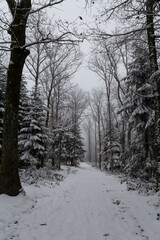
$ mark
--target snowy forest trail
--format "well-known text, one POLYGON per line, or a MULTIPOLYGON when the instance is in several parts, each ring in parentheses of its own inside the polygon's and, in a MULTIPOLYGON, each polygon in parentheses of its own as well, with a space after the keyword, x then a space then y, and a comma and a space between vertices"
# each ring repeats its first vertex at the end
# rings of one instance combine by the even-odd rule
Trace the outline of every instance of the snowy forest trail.
POLYGON ((140 196, 137 192, 127 191, 125 184, 121 184, 119 179, 116 176, 108 175, 92 167, 85 163, 82 163, 76 174, 71 174, 58 186, 44 191, 40 188, 34 189, 30 186, 25 187, 28 196, 33 199, 37 199, 37 201, 28 206, 28 200, 15 198, 16 205, 15 208, 22 204, 26 207, 19 213, 16 214, 11 208, 10 210, 14 215, 14 224, 4 230, 11 232, 5 239, 6 233, 0 234, 0 240, 7 240, 11 239, 16 240, 148 240, 160 240, 160 222, 156 218, 157 209, 153 204, 153 200, 152 196, 140 196), (39 192, 43 191, 43 195, 39 192))

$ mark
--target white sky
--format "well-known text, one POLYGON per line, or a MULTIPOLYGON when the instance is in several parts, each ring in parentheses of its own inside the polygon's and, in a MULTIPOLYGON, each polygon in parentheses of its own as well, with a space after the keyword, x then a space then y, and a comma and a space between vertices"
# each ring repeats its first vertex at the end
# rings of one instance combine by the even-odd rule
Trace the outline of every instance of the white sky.
MULTIPOLYGON (((81 28, 83 23, 84 22, 95 21, 93 16, 95 11, 94 7, 90 8, 86 8, 85 5, 85 0, 67 0, 63 2, 63 4, 59 5, 58 4, 56 8, 53 8, 53 7, 49 9, 49 15, 55 14, 56 12, 57 17, 62 18, 60 19, 65 19, 68 21, 75 22, 82 25, 78 27, 81 28), (78 19, 80 15, 84 19, 82 20, 78 19)), ((99 80, 97 75, 87 68, 87 58, 89 58, 90 52, 90 48, 91 46, 89 42, 85 40, 81 45, 81 49, 84 54, 84 60, 82 65, 78 71, 73 77, 72 81, 75 83, 78 83, 81 88, 87 91, 91 90, 92 88, 96 88, 102 86, 102 82, 99 80)), ((0 8, 3 8, 7 6, 6 1, 7 0, 1 0, 0 8)))
MULTIPOLYGON (((82 25, 84 21, 85 22, 94 21, 94 17, 93 16, 95 11, 95 7, 90 8, 86 8, 85 4, 85 0, 67 0, 61 5, 61 9, 59 6, 57 9, 57 13, 60 18, 64 18, 67 20, 72 22, 72 21, 82 25), (82 22, 79 18, 80 15, 83 18, 82 22)), ((99 79, 97 75, 93 72, 87 68, 87 60, 89 57, 91 44, 87 41, 85 40, 84 42, 79 45, 81 45, 81 49, 84 54, 83 64, 82 65, 78 71, 73 77, 73 82, 78 84, 81 88, 87 91, 89 91, 93 88, 101 87, 102 83, 99 79)))

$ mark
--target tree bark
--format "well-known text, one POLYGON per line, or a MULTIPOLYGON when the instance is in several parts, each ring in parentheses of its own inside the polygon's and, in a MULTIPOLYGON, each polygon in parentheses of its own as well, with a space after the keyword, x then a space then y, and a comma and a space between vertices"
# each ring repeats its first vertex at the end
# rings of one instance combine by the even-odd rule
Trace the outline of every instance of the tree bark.
POLYGON ((90 123, 89 121, 88 135, 88 159, 91 164, 92 161, 91 148, 91 128, 90 123))
POLYGON ((101 132, 100 117, 100 110, 98 110, 98 138, 99 142, 98 140, 99 144, 98 142, 99 146, 99 169, 101 169, 102 158, 101 153, 102 155, 101 151, 102 151, 101 136, 101 132))
MULTIPOLYGON (((146 5, 146 15, 147 29, 148 45, 150 60, 151 74, 155 73, 158 69, 157 54, 155 40, 154 20, 154 8, 156 1, 154 0, 147 0, 146 5)), ((158 192, 159 188, 159 182, 160 174, 158 168, 158 167, 160 164, 160 152, 159 148, 160 138, 160 123, 159 119, 160 113, 160 83, 159 79, 154 79, 154 87, 155 101, 154 99, 155 105, 155 131, 154 129, 155 135, 155 149, 154 153, 156 161, 156 189, 158 192)))
POLYGON ((96 120, 95 121, 95 137, 94 135, 95 143, 95 165, 97 168, 97 133, 96 120))
POLYGON ((151 73, 153 73, 158 70, 157 55, 156 49, 155 38, 154 21, 154 5, 156 1, 154 0, 148 0, 146 4, 146 15, 147 29, 148 45, 150 61, 151 73))
POLYGON ((122 153, 123 157, 121 166, 121 170, 122 172, 126 164, 125 157, 124 155, 126 150, 126 144, 125 129, 125 117, 123 112, 122 121, 122 128, 121 141, 122 153))
POLYGON ((14 196, 18 195, 21 189, 21 185, 18 172, 18 112, 19 106, 20 90, 22 74, 23 69, 26 57, 29 53, 29 50, 25 49, 25 33, 28 14, 31 8, 31 0, 23 0, 18 4, 13 0, 7 0, 10 10, 12 14, 13 20, 8 31, 11 36, 11 42, 12 40, 11 49, 10 64, 9 64, 7 76, 6 101, 4 120, 3 138, 2 155, 2 161, 0 175, 0 194, 4 193, 9 195, 14 196))

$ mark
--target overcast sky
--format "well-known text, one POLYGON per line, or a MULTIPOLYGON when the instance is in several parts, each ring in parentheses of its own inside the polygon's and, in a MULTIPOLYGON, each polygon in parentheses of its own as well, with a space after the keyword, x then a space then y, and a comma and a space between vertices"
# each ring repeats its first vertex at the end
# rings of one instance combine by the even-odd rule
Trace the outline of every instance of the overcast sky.
MULTIPOLYGON (((61 5, 62 6, 57 8, 57 15, 69 21, 74 22, 75 22, 80 26, 79 24, 83 25, 83 22, 88 22, 89 24, 90 20, 93 24, 95 12, 95 7, 90 8, 86 8, 85 4, 85 0, 67 0, 61 5), (79 16, 81 16, 83 20, 80 20, 79 16)), ((82 66, 80 68, 73 78, 73 82, 78 83, 81 88, 88 91, 94 88, 100 87, 102 84, 97 75, 87 68, 87 61, 89 58, 91 50, 91 45, 88 41, 84 40, 84 42, 80 44, 82 52, 84 53, 84 57, 82 66)))
MULTIPOLYGON (((74 22, 78 24, 79 25, 84 23, 82 22, 85 22, 94 21, 94 17, 95 9, 93 8, 86 8, 85 5, 85 0, 65 0, 63 4, 59 5, 57 5, 56 9, 52 7, 49 11, 49 15, 55 13, 56 13, 57 17, 62 18, 60 19, 65 19, 68 21, 74 22), (80 20, 79 16, 81 16, 84 20, 80 20)), ((90 48, 91 46, 89 42, 85 40, 81 45, 81 49, 84 54, 83 64, 82 65, 78 71, 74 76, 72 80, 74 83, 78 83, 81 88, 88 91, 94 88, 100 87, 103 83, 99 80, 97 75, 87 68, 87 60, 89 57, 91 49, 90 48)), ((6 2, 5 0, 1 0, 0 8, 3 8, 7 6, 6 2)))

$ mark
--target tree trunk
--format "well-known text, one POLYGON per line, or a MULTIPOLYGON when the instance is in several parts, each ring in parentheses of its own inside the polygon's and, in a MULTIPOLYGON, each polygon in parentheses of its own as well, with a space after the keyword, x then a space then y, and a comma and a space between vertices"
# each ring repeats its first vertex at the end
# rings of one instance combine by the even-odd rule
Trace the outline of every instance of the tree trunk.
POLYGON ((58 170, 61 170, 61 160, 62 146, 62 137, 60 137, 59 144, 59 150, 58 163, 58 170))
MULTIPOLYGON (((88 137, 88 159, 90 163, 92 162, 91 151, 91 133, 89 128, 88 137)), ((90 127, 90 126, 89 125, 89 127, 90 127)))
POLYGON ((20 90, 22 74, 24 63, 29 51, 21 47, 25 45, 25 33, 28 14, 30 10, 31 6, 31 1, 27 0, 26 1, 22 0, 20 3, 16 5, 15 1, 7 1, 11 12, 13 17, 13 21, 10 27, 9 32, 12 41, 11 48, 11 53, 10 62, 7 75, 6 101, 4 120, 3 138, 2 155, 2 161, 0 175, 0 194, 4 193, 13 196, 18 195, 21 189, 20 179, 18 173, 18 112, 19 106, 20 90))
POLYGON ((47 98, 47 107, 46 120, 46 127, 48 128, 49 121, 49 117, 50 109, 49 111, 50 105, 50 94, 47 98))
POLYGON ((110 150, 110 155, 109 153, 110 159, 110 169, 112 173, 114 170, 114 165, 113 150, 113 143, 112 128, 112 123, 111 108, 111 102, 110 95, 111 91, 110 84, 109 80, 108 83, 106 78, 105 82, 106 86, 107 99, 108 103, 107 106, 108 104, 107 108, 108 107, 107 111, 108 109, 109 127, 109 134, 110 150))
POLYGON ((95 120, 95 165, 97 168, 97 133, 96 130, 97 132, 96 122, 95 120))
MULTIPOLYGON (((146 5, 146 17, 147 27, 148 45, 150 60, 151 74, 155 73, 158 69, 157 56, 155 40, 154 20, 154 6, 156 2, 155 0, 147 0, 146 5)), ((159 182, 160 174, 158 168, 158 167, 160 163, 160 155, 159 146, 158 146, 160 142, 160 123, 159 119, 160 111, 160 83, 159 79, 154 79, 154 83, 155 105, 155 138, 155 149, 154 153, 156 160, 156 180, 157 184, 156 189, 158 192, 159 188, 159 182)))
POLYGON ((89 118, 88 123, 87 129, 88 131, 88 160, 91 164, 92 160, 91 146, 91 121, 89 118))
POLYGON ((125 117, 123 113, 122 120, 122 129, 121 140, 122 154, 123 155, 121 167, 121 170, 122 172, 126 164, 125 157, 124 155, 126 150, 126 145, 125 130, 125 117))
POLYGON ((131 139, 132 128, 132 124, 129 122, 128 121, 127 130, 127 141, 128 155, 128 162, 131 162, 132 155, 131 144, 132 144, 131 139))
POLYGON ((146 16, 147 28, 148 26, 147 31, 148 42, 149 54, 150 60, 151 72, 153 73, 158 70, 157 57, 157 55, 155 43, 155 38, 154 21, 154 8, 155 0, 148 0, 146 4, 146 10, 147 14, 146 16))
POLYGON ((100 119, 100 112, 99 110, 98 117, 98 136, 99 140, 98 138, 99 142, 99 169, 101 169, 101 165, 102 159, 101 155, 102 153, 101 154, 102 149, 101 138, 101 132, 100 119))

